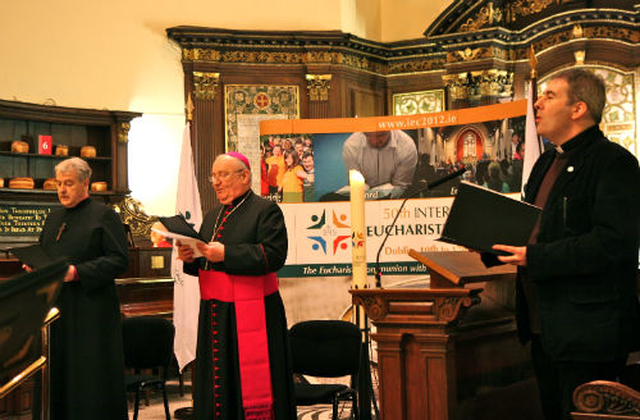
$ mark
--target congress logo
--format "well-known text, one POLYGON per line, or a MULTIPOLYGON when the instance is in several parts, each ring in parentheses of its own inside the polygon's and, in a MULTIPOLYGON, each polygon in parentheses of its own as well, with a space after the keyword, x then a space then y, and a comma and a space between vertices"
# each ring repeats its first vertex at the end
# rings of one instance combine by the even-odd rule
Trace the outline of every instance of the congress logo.
POLYGON ((349 242, 351 238, 350 225, 346 223, 347 215, 343 213, 338 213, 334 210, 330 211, 331 215, 327 216, 328 210, 324 209, 321 214, 313 214, 310 219, 311 224, 306 228, 309 234, 308 238, 312 241, 311 247, 313 251, 322 253, 325 255, 335 255, 341 250, 347 250, 349 242))

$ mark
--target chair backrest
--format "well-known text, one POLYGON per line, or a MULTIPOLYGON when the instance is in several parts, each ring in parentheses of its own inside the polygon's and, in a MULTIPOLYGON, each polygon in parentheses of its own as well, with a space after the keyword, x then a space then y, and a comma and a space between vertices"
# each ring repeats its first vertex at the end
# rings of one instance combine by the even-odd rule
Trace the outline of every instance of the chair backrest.
POLYGON ((320 377, 337 377, 357 374, 361 347, 361 333, 357 326, 349 322, 334 320, 315 320, 296 323, 289 331, 289 336, 292 355, 293 372, 303 374, 320 377))
POLYGON ((173 345, 175 329, 172 323, 168 320, 160 317, 148 316, 124 318, 122 322, 123 344, 124 348, 125 364, 126 368, 143 369, 148 369, 158 367, 166 367, 171 363, 173 355, 173 345))

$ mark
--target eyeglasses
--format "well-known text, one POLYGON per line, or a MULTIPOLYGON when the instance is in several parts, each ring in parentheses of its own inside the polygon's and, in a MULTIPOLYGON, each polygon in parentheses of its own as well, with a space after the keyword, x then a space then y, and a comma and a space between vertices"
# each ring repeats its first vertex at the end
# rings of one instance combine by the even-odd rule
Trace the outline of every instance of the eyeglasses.
POLYGON ((209 178, 209 181, 213 183, 214 181, 215 183, 216 179, 221 181, 225 181, 234 174, 242 172, 245 169, 240 169, 232 172, 228 172, 212 173, 209 178))

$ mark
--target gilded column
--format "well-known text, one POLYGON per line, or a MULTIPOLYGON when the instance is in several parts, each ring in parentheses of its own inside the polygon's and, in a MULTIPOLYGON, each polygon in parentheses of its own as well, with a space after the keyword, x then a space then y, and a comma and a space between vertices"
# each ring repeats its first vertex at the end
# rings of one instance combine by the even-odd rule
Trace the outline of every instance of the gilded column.
POLYGON ((468 73, 464 72, 465 73, 443 75, 443 82, 448 93, 449 105, 448 109, 460 109, 468 106, 469 98, 469 82, 470 82, 468 73))
POLYGON ((219 83, 219 79, 220 73, 215 73, 197 72, 193 71, 194 89, 194 95, 196 100, 214 100, 216 96, 217 90, 219 83))
POLYGON ((504 98, 510 98, 513 94, 513 74, 503 70, 492 69, 488 70, 476 71, 471 73, 472 83, 475 86, 474 95, 470 98, 479 105, 485 105, 498 103, 499 99, 504 98))

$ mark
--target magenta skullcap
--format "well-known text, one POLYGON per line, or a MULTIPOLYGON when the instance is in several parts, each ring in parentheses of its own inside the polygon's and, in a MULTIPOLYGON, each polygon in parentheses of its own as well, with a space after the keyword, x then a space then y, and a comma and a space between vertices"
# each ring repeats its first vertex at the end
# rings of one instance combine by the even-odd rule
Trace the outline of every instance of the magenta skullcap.
POLYGON ((239 152, 231 151, 224 154, 227 155, 237 159, 241 161, 247 168, 247 169, 251 170, 250 164, 248 158, 243 154, 239 152))

